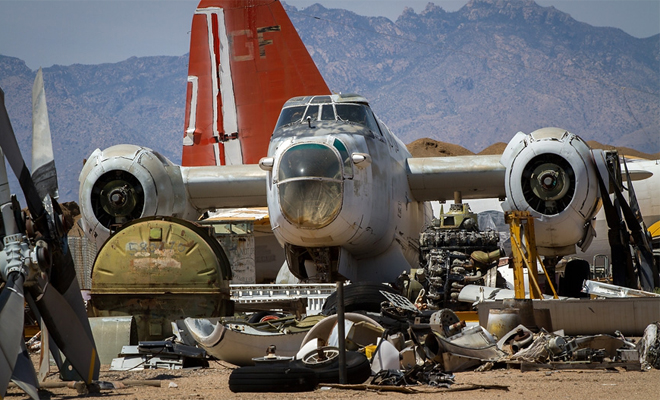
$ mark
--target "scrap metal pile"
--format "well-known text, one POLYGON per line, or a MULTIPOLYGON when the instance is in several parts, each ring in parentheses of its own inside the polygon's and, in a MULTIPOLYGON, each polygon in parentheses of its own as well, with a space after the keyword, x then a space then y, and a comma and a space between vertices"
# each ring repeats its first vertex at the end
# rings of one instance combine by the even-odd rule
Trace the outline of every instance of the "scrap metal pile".
MULTIPOLYGON (((660 324, 651 324, 645 337, 636 344, 619 334, 576 337, 565 336, 560 332, 551 333, 535 326, 518 325, 498 337, 480 325, 466 325, 451 309, 433 310, 420 310, 406 298, 396 294, 383 285, 380 312, 366 311, 345 313, 345 329, 347 384, 374 386, 399 386, 422 385, 449 387, 455 382, 454 373, 473 369, 484 370, 499 367, 513 367, 529 370, 544 368, 561 369, 605 368, 620 367, 630 370, 660 366, 660 324)), ((286 318, 280 324, 274 317, 255 323, 226 320, 186 319, 181 325, 209 355, 240 366, 229 377, 229 387, 233 392, 300 391, 314 390, 317 385, 339 384, 339 347, 337 315, 333 314, 300 321, 297 325, 286 318)), ((326 311, 335 309, 328 305, 326 311)))

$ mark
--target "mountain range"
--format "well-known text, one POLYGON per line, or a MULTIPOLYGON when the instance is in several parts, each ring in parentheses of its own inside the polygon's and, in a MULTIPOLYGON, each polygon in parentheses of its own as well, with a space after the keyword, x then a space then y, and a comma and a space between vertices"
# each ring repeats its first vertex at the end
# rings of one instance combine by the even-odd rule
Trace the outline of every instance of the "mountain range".
MULTIPOLYGON (((302 9, 284 6, 331 90, 338 92, 358 92, 369 99, 375 112, 406 144, 423 137, 459 145, 476 154, 496 142, 506 142, 519 130, 527 133, 544 126, 560 126, 586 139, 651 153, 660 152, 660 34, 640 40, 616 28, 592 27, 552 7, 542 7, 530 0, 472 0, 458 11, 448 12, 430 2, 419 14, 407 8, 395 22, 383 17, 365 17, 346 10, 325 8, 318 4, 302 9)), ((114 64, 54 66, 43 69, 57 167, 59 172, 61 200, 77 200, 77 178, 84 159, 95 149, 126 142, 151 147, 175 162, 180 162, 188 56, 134 57, 114 64)), ((0 55, 0 87, 4 90, 8 111, 24 156, 29 160, 31 121, 31 87, 35 74, 21 59, 0 55)), ((11 189, 19 189, 14 180, 11 189)))

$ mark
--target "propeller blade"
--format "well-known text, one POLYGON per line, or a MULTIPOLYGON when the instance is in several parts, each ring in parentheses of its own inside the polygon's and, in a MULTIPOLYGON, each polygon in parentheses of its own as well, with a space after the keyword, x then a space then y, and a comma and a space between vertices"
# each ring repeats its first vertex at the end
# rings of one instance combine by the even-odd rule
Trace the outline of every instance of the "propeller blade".
POLYGON ((47 232, 47 224, 43 217, 45 212, 43 204, 26 165, 23 159, 5 106, 4 91, 0 88, 0 146, 3 150, 6 158, 15 174, 24 193, 28 207, 38 227, 43 229, 43 225, 46 225, 45 229, 47 232))
MULTIPOLYGON (((53 285, 46 283, 42 287, 43 293, 32 293, 41 316, 48 329, 49 333, 59 348, 73 367, 88 384, 98 378, 100 364, 87 317, 81 318, 77 311, 73 309, 67 300, 53 285)), ((75 285, 71 285, 70 289, 75 290, 78 286, 74 276, 75 285)), ((34 287, 30 287, 31 292, 38 289, 34 287)), ((81 296, 78 289, 77 294, 81 296)))
POLYGON ((626 161, 624 156, 623 158, 623 162, 625 170, 627 183, 628 197, 629 201, 628 202, 631 210, 634 214, 638 222, 642 227, 645 230, 643 219, 637 198, 635 193, 630 174, 628 170, 626 161))
MULTIPOLYGON (((634 268, 629 248, 629 234, 621 218, 619 200, 615 197, 614 203, 610 198, 609 191, 599 171, 596 170, 601 197, 608 227, 608 239, 611 251, 612 278, 615 285, 629 287, 636 287, 635 282, 637 278, 634 268)), ((617 181, 613 178, 610 171, 607 171, 613 185, 618 185, 617 181)))
MULTIPOLYGON (((615 195, 619 201, 619 205, 624 217, 626 225, 633 239, 631 244, 635 250, 635 258, 637 266, 637 273, 641 289, 652 292, 654 288, 660 281, 657 269, 654 265, 652 251, 646 237, 646 231, 643 225, 634 211, 625 199, 619 186, 615 184, 613 187, 615 195)), ((637 206, 632 186, 629 181, 629 188, 637 206)))
POLYGON ((55 166, 45 93, 42 69, 39 67, 34 83, 32 91, 32 104, 33 108, 32 121, 32 177, 38 193, 41 199, 48 195, 55 199, 59 198, 58 191, 57 174, 55 166))
MULTIPOLYGON (((77 372, 89 383, 98 378, 99 364, 91 330, 77 280, 73 260, 69 251, 65 233, 59 218, 61 211, 58 203, 49 196, 40 197, 38 192, 21 155, 4 103, 4 93, 0 88, 0 144, 23 190, 31 214, 37 228, 47 245, 47 249, 52 255, 52 264, 49 275, 50 283, 40 282, 40 285, 30 287, 30 292, 36 301, 36 305, 55 342, 77 372)), ((34 90, 37 94, 37 104, 42 85, 38 75, 34 90)), ((37 116, 45 113, 45 106, 42 111, 36 112, 37 116)), ((39 104, 37 108, 43 108, 39 104)))
POLYGON ((24 276, 18 272, 11 272, 7 278, 6 285, 0 294, 0 349, 1 353, 0 360, 0 398, 5 395, 10 380, 14 373, 20 351, 20 343, 24 341, 23 335, 24 315, 24 303, 23 286, 24 276))
POLYGON ((38 373, 37 377, 39 382, 43 382, 46 378, 50 372, 50 345, 49 347, 50 337, 46 324, 40 318, 41 336, 41 347, 39 363, 38 373))
POLYGON ((12 381, 18 385, 22 389, 34 400, 39 400, 38 391, 39 386, 33 365, 30 359, 25 345, 24 340, 20 340, 21 351, 18 356, 16 364, 13 372, 12 381))
POLYGON ((40 321, 41 333, 41 348, 38 372, 37 377, 39 382, 43 382, 50 372, 50 355, 51 355, 57 366, 60 371, 63 364, 61 359, 59 350, 54 342, 52 337, 48 334, 48 329, 42 318, 38 308, 34 299, 29 290, 25 295, 26 300, 35 317, 40 321))

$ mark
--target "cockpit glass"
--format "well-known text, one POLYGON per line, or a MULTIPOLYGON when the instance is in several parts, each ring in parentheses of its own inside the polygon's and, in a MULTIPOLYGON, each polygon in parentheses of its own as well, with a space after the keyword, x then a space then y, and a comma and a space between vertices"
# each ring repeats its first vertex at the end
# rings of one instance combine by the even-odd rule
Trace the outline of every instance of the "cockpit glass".
POLYGON ((345 121, 351 121, 366 126, 375 133, 379 132, 374 116, 365 105, 357 104, 336 104, 335 106, 338 118, 345 121))
POLYGON ((337 216, 341 210, 342 202, 342 183, 333 181, 295 180, 279 184, 279 193, 280 207, 285 218, 290 222, 302 228, 321 228, 332 222, 337 216))
POLYGON ((276 129, 281 126, 289 124, 297 121, 301 121, 306 107, 304 106, 298 106, 286 108, 281 111, 280 116, 278 120, 276 125, 276 129))
POLYGON ((316 96, 309 102, 313 104, 316 103, 327 103, 331 102, 331 97, 329 96, 316 96))
POLYGON ((279 166, 278 179, 281 182, 285 180, 293 178, 312 177, 320 177, 341 180, 342 178, 341 164, 335 152, 325 145, 317 143, 307 143, 298 145, 291 148, 282 155, 279 166))
POLYGON ((303 118, 303 120, 307 120, 308 116, 312 121, 316 121, 318 117, 319 107, 318 105, 310 105, 307 109, 307 110, 303 118))
POLYGON ((325 104, 322 106, 321 119, 322 120, 335 120, 335 116, 332 104, 325 104))
MULTIPOLYGON (((339 120, 359 124, 366 127, 372 132, 376 134, 383 134, 375 117, 368 105, 352 103, 333 103, 329 96, 316 96, 308 103, 304 105, 299 105, 283 108, 275 128, 275 132, 281 127, 295 123, 301 123, 306 121, 308 117, 313 121, 332 121, 339 120), (320 100, 327 100, 327 103, 321 103, 320 100)), ((273 133, 273 137, 277 137, 284 133, 282 131, 273 133)), ((299 135, 303 133, 302 131, 297 133, 299 135)))

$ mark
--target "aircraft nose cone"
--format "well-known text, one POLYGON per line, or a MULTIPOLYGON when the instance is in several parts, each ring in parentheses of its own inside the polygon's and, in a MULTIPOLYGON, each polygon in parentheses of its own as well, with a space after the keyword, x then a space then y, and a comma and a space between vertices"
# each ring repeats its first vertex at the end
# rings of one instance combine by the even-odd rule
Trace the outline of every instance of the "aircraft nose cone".
POLYGON ((277 172, 280 208, 285 218, 293 225, 303 228, 321 228, 331 223, 340 212, 342 204, 342 164, 336 152, 326 145, 319 143, 309 143, 293 146, 282 155, 277 172))

